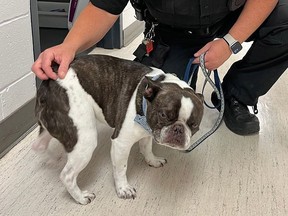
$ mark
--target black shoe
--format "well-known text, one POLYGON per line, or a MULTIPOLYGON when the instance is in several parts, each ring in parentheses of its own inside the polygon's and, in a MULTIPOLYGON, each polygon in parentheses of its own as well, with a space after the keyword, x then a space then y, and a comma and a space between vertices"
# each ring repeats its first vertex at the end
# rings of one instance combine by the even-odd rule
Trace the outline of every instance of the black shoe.
MULTIPOLYGON (((224 121, 227 127, 233 132, 239 135, 250 135, 259 132, 260 128, 259 123, 259 121, 256 115, 250 113, 249 110, 246 105, 238 101, 233 97, 232 97, 226 100, 225 101, 224 121)), ((218 99, 216 92, 213 92, 211 96, 211 101, 215 107, 219 110, 221 108, 216 106, 221 103, 218 99)))

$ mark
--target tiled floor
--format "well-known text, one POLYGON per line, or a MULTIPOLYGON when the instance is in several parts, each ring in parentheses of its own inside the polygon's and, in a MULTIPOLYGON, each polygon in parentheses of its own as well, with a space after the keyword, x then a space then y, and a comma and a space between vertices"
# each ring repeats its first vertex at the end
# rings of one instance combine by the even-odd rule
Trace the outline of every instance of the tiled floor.
MULTIPOLYGON (((110 140, 111 130, 100 125, 99 145, 96 150, 93 158, 86 169, 80 175, 78 181, 81 188, 92 191, 96 194, 96 198, 91 204, 84 206, 75 203, 63 186, 59 178, 59 174, 65 163, 65 157, 57 158, 62 154, 58 150, 59 146, 54 147, 57 153, 56 163, 52 164, 46 163, 42 155, 38 155, 31 150, 31 143, 37 135, 37 129, 30 134, 4 157, 0 161, 0 216, 6 216, 71 215, 128 216, 132 215, 139 216, 182 216, 191 215, 204 216, 227 215, 254 216, 288 215, 288 143, 287 139, 288 121, 287 113, 288 107, 287 99, 288 89, 287 81, 288 77, 286 72, 268 94, 260 99, 258 116, 261 122, 261 130, 258 135, 248 136, 239 136, 231 133, 223 123, 218 131, 191 153, 187 154, 155 145, 154 152, 167 158, 168 162, 163 168, 154 169, 146 165, 143 158, 139 153, 137 144, 133 148, 129 159, 128 176, 131 184, 136 187, 138 197, 134 200, 122 200, 117 197, 113 186, 112 169, 110 158, 110 140)), ((138 37, 130 46, 120 50, 106 50, 98 49, 93 52, 109 54, 131 59, 133 50, 142 38, 138 37)), ((204 118, 199 135, 209 129, 218 115, 216 111, 206 109, 204 118)), ((236 59, 232 59, 219 70, 224 73, 231 62, 236 59)), ((205 94, 209 99, 209 88, 208 88, 205 94)), ((201 78, 198 85, 202 85, 201 78)))

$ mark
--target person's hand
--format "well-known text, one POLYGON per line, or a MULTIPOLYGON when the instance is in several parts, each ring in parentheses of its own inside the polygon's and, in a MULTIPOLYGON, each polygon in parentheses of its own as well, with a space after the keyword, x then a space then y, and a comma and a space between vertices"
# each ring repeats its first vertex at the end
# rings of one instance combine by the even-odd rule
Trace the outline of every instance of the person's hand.
POLYGON ((75 56, 75 51, 68 47, 63 44, 62 44, 49 48, 42 52, 32 66, 32 70, 36 75, 39 79, 46 80, 50 78, 56 80, 59 76, 60 80, 64 78, 68 70, 70 64, 74 58, 75 56), (57 74, 52 70, 51 66, 53 62, 55 62, 59 65, 58 74, 57 74))
POLYGON ((206 52, 205 57, 205 65, 208 70, 214 70, 221 66, 231 55, 232 53, 229 47, 225 41, 223 40, 225 39, 218 39, 208 43, 202 48, 194 54, 195 59, 193 62, 193 64, 199 64, 200 56, 202 54, 206 52))

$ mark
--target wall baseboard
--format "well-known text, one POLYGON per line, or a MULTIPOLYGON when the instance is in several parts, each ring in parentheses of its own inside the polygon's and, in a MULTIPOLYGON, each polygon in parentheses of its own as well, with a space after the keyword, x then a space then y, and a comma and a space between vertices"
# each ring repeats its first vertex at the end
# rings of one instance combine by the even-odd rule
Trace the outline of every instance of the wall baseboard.
MULTIPOLYGON (((143 34, 144 30, 144 22, 139 22, 141 21, 136 20, 129 26, 125 29, 123 30, 124 34, 124 46, 126 46, 130 44, 133 40, 141 34, 143 34)), ((143 36, 144 38, 144 35, 143 36)))
POLYGON ((37 127, 37 121, 34 114, 35 101, 35 97, 33 99, 29 101, 12 115, 5 119, 0 123, 0 158, 1 158, 8 152, 23 139, 34 129, 37 127))

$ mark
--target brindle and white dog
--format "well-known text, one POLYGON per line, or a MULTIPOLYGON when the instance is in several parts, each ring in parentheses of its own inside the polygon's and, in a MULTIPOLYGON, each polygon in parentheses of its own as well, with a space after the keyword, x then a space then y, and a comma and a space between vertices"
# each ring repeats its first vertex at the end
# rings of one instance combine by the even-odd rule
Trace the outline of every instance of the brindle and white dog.
POLYGON ((52 137, 53 137, 63 144, 67 154, 67 163, 61 173, 60 178, 71 195, 76 201, 82 204, 88 204, 95 198, 95 194, 85 191, 81 191, 77 184, 77 176, 87 165, 97 144, 96 120, 103 122, 115 129, 111 138, 112 142, 111 154, 116 191, 119 198, 135 198, 137 191, 128 183, 126 175, 128 155, 133 144, 139 141, 140 150, 148 164, 154 167, 160 167, 167 163, 165 159, 154 155, 152 151, 152 137, 158 143, 179 150, 184 150, 189 147, 191 138, 198 130, 203 114, 203 96, 195 92, 183 81, 171 74, 166 74, 161 70, 148 67, 136 62, 103 55, 89 55, 77 58, 72 62, 65 78, 54 81, 50 79, 43 81, 37 92, 36 113, 40 127, 40 135, 33 145, 35 150, 46 150, 52 137))

